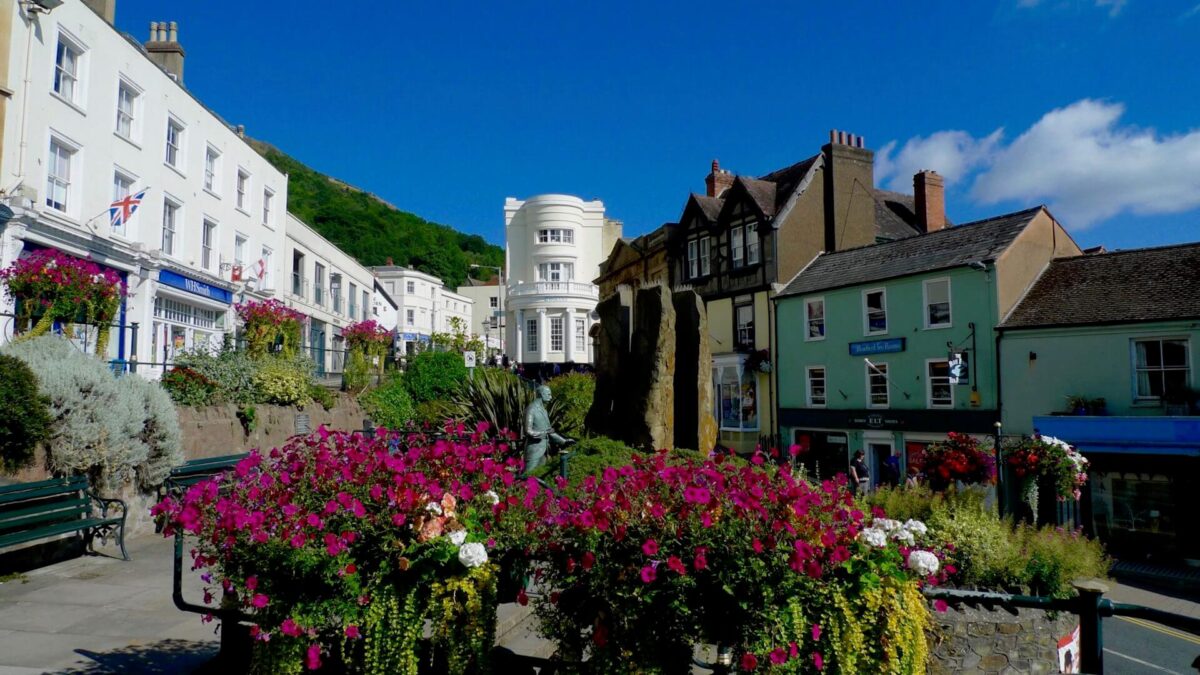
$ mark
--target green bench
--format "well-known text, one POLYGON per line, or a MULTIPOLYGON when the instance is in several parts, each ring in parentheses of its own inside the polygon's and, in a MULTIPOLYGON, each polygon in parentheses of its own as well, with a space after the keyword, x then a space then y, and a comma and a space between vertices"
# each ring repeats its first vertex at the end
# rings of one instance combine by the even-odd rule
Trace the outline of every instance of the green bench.
POLYGON ((164 486, 168 494, 179 494, 186 491, 191 486, 208 479, 218 473, 232 469, 238 462, 247 457, 248 453, 235 454, 191 460, 171 469, 164 486))
POLYGON ((73 476, 29 483, 23 483, 0 487, 0 548, 73 532, 84 532, 86 549, 91 550, 94 538, 99 535, 103 541, 115 533, 123 558, 129 560, 124 541, 127 506, 122 500, 101 498, 91 492, 87 476, 73 476), (110 515, 110 507, 120 506, 120 515, 110 515))

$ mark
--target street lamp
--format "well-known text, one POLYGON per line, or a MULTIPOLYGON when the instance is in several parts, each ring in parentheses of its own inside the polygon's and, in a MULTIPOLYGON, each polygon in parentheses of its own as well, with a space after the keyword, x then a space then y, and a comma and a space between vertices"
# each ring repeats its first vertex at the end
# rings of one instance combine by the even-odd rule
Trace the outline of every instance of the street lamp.
POLYGON ((497 313, 500 315, 497 318, 497 328, 499 345, 501 354, 505 353, 504 343, 505 341, 503 320, 504 316, 503 302, 505 293, 505 286, 504 271, 502 266, 495 266, 475 264, 471 264, 470 269, 488 269, 495 270, 498 274, 498 292, 497 313))
POLYGON ((1004 515, 1005 498, 1002 487, 1002 473, 1003 469, 1001 453, 1002 433, 1002 422, 998 420, 994 423, 995 432, 994 439, 994 456, 996 475, 996 489, 997 509, 1002 518, 1004 515))

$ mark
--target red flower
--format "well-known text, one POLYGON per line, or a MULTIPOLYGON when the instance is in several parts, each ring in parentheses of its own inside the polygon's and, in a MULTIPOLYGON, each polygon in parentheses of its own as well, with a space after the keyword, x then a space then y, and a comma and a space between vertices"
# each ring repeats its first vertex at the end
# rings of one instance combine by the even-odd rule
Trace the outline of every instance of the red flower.
POLYGON ((587 551, 582 555, 581 559, 581 563, 584 570, 589 570, 593 567, 595 560, 595 555, 591 551, 587 551))
POLYGON ((518 590, 516 598, 518 604, 522 606, 527 606, 528 602, 528 596, 524 588, 518 590))
POLYGON ((758 659, 753 653, 747 652, 743 655, 741 662, 741 669, 748 672, 756 670, 758 666, 758 659))
POLYGON ((358 626, 352 624, 345 627, 344 633, 347 638, 354 639, 361 637, 360 631, 358 626))

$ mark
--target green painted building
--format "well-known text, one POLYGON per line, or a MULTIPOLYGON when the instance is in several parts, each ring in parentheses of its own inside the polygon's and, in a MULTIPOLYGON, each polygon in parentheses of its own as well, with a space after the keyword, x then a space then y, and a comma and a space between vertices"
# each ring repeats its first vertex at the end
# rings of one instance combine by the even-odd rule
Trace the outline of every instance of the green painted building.
POLYGON ((891 242, 818 255, 778 294, 775 357, 778 392, 778 422, 783 442, 801 445, 804 463, 824 476, 846 471, 854 450, 864 450, 876 483, 889 456, 899 455, 902 473, 910 453, 955 431, 991 437, 999 416, 996 327, 1054 257, 1079 255, 1080 250, 1044 206, 964 225, 950 227, 891 242))
POLYGON ((1035 431, 1071 442, 1090 460, 1089 481, 1080 504, 1080 523, 1103 540, 1111 553, 1123 559, 1200 560, 1200 525, 1192 516, 1200 506, 1200 378, 1194 362, 1200 346, 1200 243, 1090 255, 1054 261, 1000 326, 1002 418, 1006 432, 1029 434, 1035 431))

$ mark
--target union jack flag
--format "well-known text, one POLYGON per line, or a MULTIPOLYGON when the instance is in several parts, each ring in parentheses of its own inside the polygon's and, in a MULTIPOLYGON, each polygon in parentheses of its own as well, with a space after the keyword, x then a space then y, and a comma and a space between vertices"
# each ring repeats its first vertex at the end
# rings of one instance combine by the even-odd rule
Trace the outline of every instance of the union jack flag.
POLYGON ((140 205, 143 198, 148 189, 148 187, 136 193, 127 195, 115 201, 110 205, 109 210, 112 228, 119 228, 128 223, 140 205))

